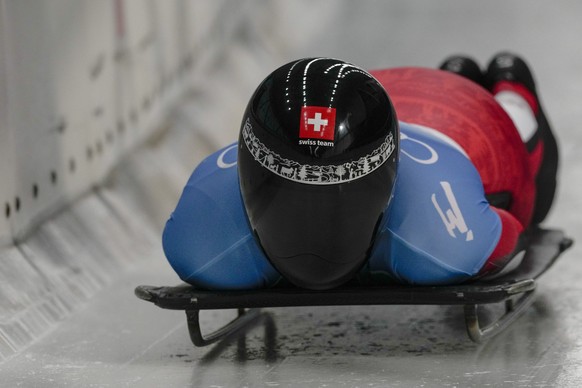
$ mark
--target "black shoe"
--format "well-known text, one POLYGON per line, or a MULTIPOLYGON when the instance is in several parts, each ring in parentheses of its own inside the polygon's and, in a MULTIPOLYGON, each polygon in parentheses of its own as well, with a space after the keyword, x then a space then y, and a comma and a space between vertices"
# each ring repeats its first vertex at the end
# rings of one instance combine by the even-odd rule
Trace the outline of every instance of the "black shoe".
POLYGON ((507 52, 502 52, 493 57, 488 66, 486 74, 486 84, 490 90, 498 81, 508 81, 520 83, 528 89, 537 99, 536 86, 531 72, 524 60, 517 56, 507 52))
POLYGON ((495 55, 489 64, 485 78, 486 87, 491 90, 495 84, 501 81, 515 82, 523 85, 532 93, 538 106, 537 116, 538 128, 535 135, 525 144, 530 153, 541 140, 544 145, 544 152, 540 168, 536 177, 536 200, 534 212, 532 219, 532 224, 538 224, 546 217, 552 204, 556 188, 556 178, 558 166, 558 149, 556 141, 540 103, 532 73, 523 59, 511 53, 505 52, 495 55))
POLYGON ((484 82, 484 76, 478 64, 472 59, 468 57, 458 55, 454 55, 447 58, 439 67, 439 69, 454 73, 469 79, 474 82, 478 84, 483 86, 484 82))

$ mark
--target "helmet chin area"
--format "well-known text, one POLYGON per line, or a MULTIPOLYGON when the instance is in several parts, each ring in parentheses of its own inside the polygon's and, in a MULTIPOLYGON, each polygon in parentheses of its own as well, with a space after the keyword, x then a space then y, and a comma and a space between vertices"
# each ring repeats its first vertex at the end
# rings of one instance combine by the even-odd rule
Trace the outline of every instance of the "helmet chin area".
POLYGON ((365 262, 367 255, 367 251, 365 251, 343 263, 335 261, 331 258, 327 258, 308 253, 301 253, 294 256, 286 257, 279 257, 273 253, 270 255, 271 261, 285 278, 295 285, 299 287, 315 290, 323 290, 333 288, 341 285, 350 280, 365 262))

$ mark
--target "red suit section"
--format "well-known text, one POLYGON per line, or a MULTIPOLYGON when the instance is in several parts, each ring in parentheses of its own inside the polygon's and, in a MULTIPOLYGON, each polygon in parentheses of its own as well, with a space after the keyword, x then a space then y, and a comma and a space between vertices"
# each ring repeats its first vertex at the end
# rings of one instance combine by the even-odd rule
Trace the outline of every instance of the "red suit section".
POLYGON ((464 78, 444 71, 421 68, 397 68, 371 72, 386 89, 393 102, 399 120, 427 126, 436 129, 454 140, 464 149, 479 172, 484 185, 486 194, 509 192, 512 198, 508 211, 517 218, 523 226, 529 226, 535 199, 535 187, 533 174, 528 163, 529 157, 522 141, 510 118, 489 92, 478 85, 464 78))
POLYGON ((413 68, 409 67, 374 71, 372 73, 386 89, 393 102, 399 120, 436 129, 456 141, 465 151, 480 174, 486 195, 505 193, 511 194, 506 214, 502 209, 493 208, 500 216, 503 226, 502 238, 490 259, 490 265, 497 259, 512 253, 516 246, 519 235, 530 224, 535 202, 535 182, 534 173, 537 168, 528 154, 520 136, 509 116, 496 101, 491 93, 480 86, 460 76, 443 71, 423 68, 413 68))

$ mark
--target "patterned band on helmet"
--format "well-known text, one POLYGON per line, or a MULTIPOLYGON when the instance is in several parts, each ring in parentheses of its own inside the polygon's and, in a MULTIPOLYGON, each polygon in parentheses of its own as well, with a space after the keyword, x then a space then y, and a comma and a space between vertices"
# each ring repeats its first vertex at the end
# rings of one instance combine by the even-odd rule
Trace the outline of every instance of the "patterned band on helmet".
POLYGON ((300 183, 316 185, 327 185, 338 184, 352 181, 365 176, 377 169, 391 156, 395 148, 394 136, 391 132, 379 147, 367 155, 363 156, 356 160, 336 165, 312 165, 302 164, 282 157, 265 146, 253 132, 249 117, 247 118, 243 127, 242 132, 244 143, 251 154, 260 165, 274 173, 286 179, 300 183))

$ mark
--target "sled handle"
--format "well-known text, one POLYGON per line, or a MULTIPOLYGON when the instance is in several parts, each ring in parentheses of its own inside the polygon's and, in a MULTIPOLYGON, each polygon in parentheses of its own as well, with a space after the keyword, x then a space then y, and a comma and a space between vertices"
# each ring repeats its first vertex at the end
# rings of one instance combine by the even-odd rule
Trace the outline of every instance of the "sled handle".
POLYGON ((494 322, 482 328, 479 321, 477 304, 469 304, 464 306, 465 320, 468 335, 471 340, 477 343, 482 343, 498 334, 510 325, 516 320, 530 307, 534 300, 535 288, 524 293, 519 299, 515 300, 510 298, 505 300, 505 314, 494 322))
POLYGON ((238 308, 238 316, 228 324, 205 336, 201 333, 200 321, 199 317, 200 313, 200 309, 187 309, 186 312, 188 329, 191 340, 194 345, 198 347, 206 346, 225 338, 237 332, 251 324, 260 316, 260 309, 256 308, 246 310, 243 308, 238 308))

